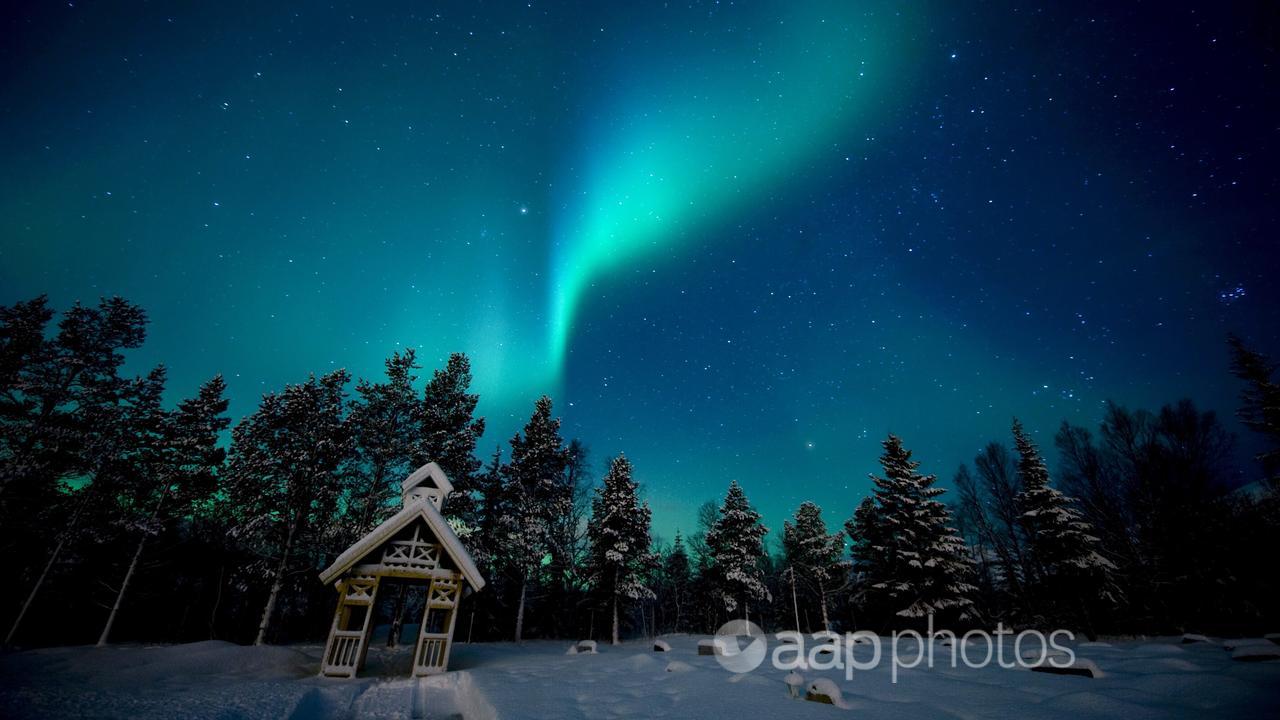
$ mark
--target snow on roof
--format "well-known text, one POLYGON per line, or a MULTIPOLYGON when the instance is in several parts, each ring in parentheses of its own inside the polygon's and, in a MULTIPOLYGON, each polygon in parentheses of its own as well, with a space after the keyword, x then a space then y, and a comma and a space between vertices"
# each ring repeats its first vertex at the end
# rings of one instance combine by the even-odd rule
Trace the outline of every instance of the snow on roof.
POLYGON ((428 478, 434 480, 436 484, 446 495, 453 491, 453 486, 439 466, 434 462, 429 462, 416 470, 402 482, 402 492, 406 492, 410 489, 420 484, 428 478))
MULTIPOLYGON (((440 512, 426 497, 410 503, 395 515, 384 522, 341 554, 330 566, 320 573, 321 582, 328 585, 356 564, 359 560, 375 550, 416 519, 422 518, 426 523, 471 587, 478 591, 486 584, 469 554, 440 512)), ((405 481, 406 485, 422 472, 422 476, 417 482, 431 473, 431 468, 443 478, 443 474, 434 463, 429 463, 405 481)))

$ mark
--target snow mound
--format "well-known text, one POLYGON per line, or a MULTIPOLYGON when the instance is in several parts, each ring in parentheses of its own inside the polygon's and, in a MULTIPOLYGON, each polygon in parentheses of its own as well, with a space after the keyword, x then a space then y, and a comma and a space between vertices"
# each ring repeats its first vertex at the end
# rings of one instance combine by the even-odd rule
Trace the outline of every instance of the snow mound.
POLYGON ((670 652, 671 648, 670 644, 663 640, 659 639, 654 641, 653 647, 653 651, 658 652, 670 652))
POLYGON ((725 642, 722 638, 703 639, 698 642, 698 655, 723 655, 727 654, 727 646, 725 642))
POLYGON ((1280 633, 1271 633, 1264 635, 1264 639, 1274 643, 1280 645, 1280 633))
POLYGON ((570 655, 583 654, 598 654, 597 642, 593 640, 580 641, 569 648, 566 654, 570 655))
POLYGON ((1037 649, 1032 649, 1024 650, 1020 656, 1022 660, 1035 663, 1039 663, 1051 660, 1056 660, 1060 664, 1069 657, 1068 652, 1061 650, 1044 647, 1037 649))
POLYGON ((1232 651, 1231 656, 1233 660, 1249 662, 1255 662, 1275 660, 1280 660, 1280 646, 1272 644, 1266 645, 1246 645, 1239 647, 1232 651))
POLYGON ((1212 641, 1207 637, 1200 634, 1187 633, 1182 636, 1181 641, 1182 644, 1211 643, 1212 641))
POLYGON ((788 697, 793 698, 800 698, 802 690, 806 683, 805 678, 793 670, 784 677, 783 681, 787 688, 788 697))
POLYGON ((805 700, 833 705, 846 710, 849 706, 844 701, 841 689, 835 682, 827 678, 820 678, 815 680, 809 685, 805 696, 805 700))
POLYGON ((632 672, 638 672, 646 670, 655 666, 659 662, 650 655, 646 654, 636 654, 627 659, 626 663, 632 672))
POLYGON ((1187 652, 1184 648, 1170 644, 1157 644, 1149 643, 1137 646, 1134 650, 1136 654, 1147 655, 1181 655, 1187 652))
POLYGON ((688 672, 696 669, 691 665, 681 661, 672 661, 666 666, 665 671, 669 673, 675 673, 688 672))
POLYGON ((1066 675, 1093 678, 1104 677, 1102 672, 1094 661, 1081 658, 1077 658, 1074 662, 1067 664, 1059 660, 1042 662, 1029 668, 1033 671, 1050 674, 1066 675))
POLYGON ((1224 641, 1223 648, 1229 651, 1234 651, 1241 648, 1252 647, 1266 647, 1272 645, 1271 641, 1261 638, 1238 638, 1224 641))

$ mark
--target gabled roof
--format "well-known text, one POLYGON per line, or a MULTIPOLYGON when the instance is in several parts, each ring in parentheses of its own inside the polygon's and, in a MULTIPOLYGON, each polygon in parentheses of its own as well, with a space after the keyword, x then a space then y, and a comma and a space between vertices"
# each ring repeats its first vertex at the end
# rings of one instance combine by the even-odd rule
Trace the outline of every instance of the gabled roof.
MULTIPOLYGON (((384 522, 341 554, 330 566, 320 573, 321 582, 328 585, 419 517, 424 520, 456 566, 474 590, 479 590, 484 587, 485 583, 469 554, 440 512, 426 497, 410 503, 395 515, 384 522)), ((433 462, 417 472, 433 468, 440 472, 433 462)))
POLYGON ((446 496, 453 490, 453 486, 441 468, 434 462, 429 462, 416 470, 402 482, 402 492, 406 492, 410 489, 420 484, 429 477, 433 480, 446 496))

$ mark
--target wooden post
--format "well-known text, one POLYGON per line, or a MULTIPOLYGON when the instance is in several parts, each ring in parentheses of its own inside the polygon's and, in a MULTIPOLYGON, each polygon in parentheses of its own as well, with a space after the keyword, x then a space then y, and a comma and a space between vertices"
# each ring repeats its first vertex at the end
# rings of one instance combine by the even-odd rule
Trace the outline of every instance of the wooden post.
POLYGON ((344 611, 346 591, 347 585, 346 581, 342 581, 337 584, 338 599, 323 655, 322 658, 320 674, 325 676, 329 667, 329 659, 335 642, 336 634, 340 626, 340 620, 344 611))
POLYGON ((358 673, 364 666, 371 633, 372 624, 372 620, 376 604, 377 595, 381 577, 375 576, 368 606, 365 614, 360 641, 360 646, 358 659, 354 673, 358 673))

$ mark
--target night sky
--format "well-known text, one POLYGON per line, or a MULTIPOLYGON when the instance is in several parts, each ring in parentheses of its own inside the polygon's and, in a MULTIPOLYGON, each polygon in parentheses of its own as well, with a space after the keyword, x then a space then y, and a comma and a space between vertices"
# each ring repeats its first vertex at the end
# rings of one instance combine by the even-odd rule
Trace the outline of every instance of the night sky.
POLYGON ((1220 413, 1241 436, 1240 482, 1252 479, 1246 432, 1231 417, 1240 385, 1228 374, 1224 335, 1234 330, 1264 352, 1280 352, 1277 15, 1274 3, 1062 3, 1055 7, 994 3, 401 3, 227 3, 6 3, 0 45, 0 303, 48 293, 56 308, 117 293, 145 306, 152 319, 147 346, 131 355, 130 371, 166 362, 175 400, 216 372, 227 376, 235 418, 251 411, 261 393, 339 366, 372 378, 395 348, 417 347, 426 375, 454 350, 469 353, 489 427, 480 454, 511 437, 544 392, 598 464, 622 450, 634 461, 661 536, 693 528, 694 509, 738 479, 773 529, 805 498, 821 503, 831 524, 844 521, 866 491, 885 433, 896 432, 944 482, 988 440, 1005 439, 1015 413, 1047 450, 1062 419, 1095 427, 1107 400, 1149 409, 1187 395, 1220 413))

